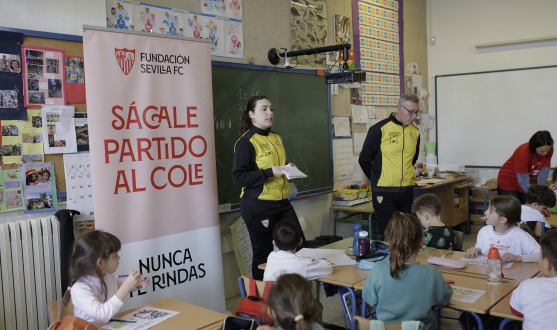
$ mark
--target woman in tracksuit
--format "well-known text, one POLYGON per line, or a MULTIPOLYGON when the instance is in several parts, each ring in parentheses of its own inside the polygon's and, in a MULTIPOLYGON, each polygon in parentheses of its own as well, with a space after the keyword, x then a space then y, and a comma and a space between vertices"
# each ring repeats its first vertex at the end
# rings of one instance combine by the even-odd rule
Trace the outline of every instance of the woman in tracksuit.
MULTIPOLYGON (((247 107, 242 114, 240 133, 242 137, 236 142, 233 166, 233 181, 235 185, 242 187, 240 209, 249 233, 253 252, 252 270, 253 278, 257 280, 262 280, 264 271, 257 268, 259 264, 266 263, 269 253, 273 251, 273 245, 272 230, 277 222, 284 219, 292 220, 299 225, 298 218, 291 204, 287 199, 289 192, 289 184, 283 172, 276 167, 286 165, 286 154, 281 137, 277 134, 270 131, 273 121, 273 106, 266 96, 254 96, 248 102, 247 107)), ((303 240, 302 246, 305 246, 305 238, 300 227, 303 240)))

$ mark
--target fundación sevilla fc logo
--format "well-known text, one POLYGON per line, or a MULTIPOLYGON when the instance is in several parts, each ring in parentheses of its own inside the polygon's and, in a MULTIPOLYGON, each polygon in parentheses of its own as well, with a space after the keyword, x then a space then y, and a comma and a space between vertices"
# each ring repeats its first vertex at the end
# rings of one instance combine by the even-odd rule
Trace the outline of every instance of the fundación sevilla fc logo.
POLYGON ((135 60, 135 48, 134 50, 130 50, 126 49, 128 48, 120 49, 115 48, 115 56, 118 63, 121 69, 125 75, 128 75, 132 68, 134 64, 135 60))

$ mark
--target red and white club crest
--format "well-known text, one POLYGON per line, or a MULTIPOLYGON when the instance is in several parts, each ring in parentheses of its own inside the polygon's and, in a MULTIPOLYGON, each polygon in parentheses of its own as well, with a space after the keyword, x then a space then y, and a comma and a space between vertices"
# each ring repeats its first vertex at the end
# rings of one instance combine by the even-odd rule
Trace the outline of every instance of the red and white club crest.
POLYGON ((118 63, 121 69, 124 73, 126 76, 130 72, 134 64, 135 60, 135 49, 133 50, 129 50, 125 48, 123 49, 119 49, 115 48, 115 56, 118 63))
POLYGON ((281 149, 282 147, 278 141, 275 141, 275 142, 277 145, 277 147, 278 145, 281 149))

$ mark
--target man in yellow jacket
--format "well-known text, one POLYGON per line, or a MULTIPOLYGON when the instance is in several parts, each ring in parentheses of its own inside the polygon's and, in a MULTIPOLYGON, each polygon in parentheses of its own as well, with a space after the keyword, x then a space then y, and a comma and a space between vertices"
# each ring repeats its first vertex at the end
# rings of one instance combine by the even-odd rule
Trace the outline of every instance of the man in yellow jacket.
POLYGON ((378 231, 383 235, 389 221, 392 217, 394 212, 411 212, 415 174, 414 164, 418 158, 420 141, 419 130, 412 124, 421 113, 419 100, 415 95, 405 94, 400 97, 396 114, 392 114, 387 118, 372 126, 368 132, 359 159, 359 163, 364 173, 371 182, 372 201, 378 225, 378 231))

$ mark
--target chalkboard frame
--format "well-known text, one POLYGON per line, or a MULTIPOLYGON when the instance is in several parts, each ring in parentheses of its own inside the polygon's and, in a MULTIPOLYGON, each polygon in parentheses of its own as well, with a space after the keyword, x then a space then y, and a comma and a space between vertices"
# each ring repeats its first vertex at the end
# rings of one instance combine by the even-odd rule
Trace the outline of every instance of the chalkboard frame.
MULTIPOLYGON (((328 114, 329 118, 328 122, 329 128, 328 130, 329 134, 328 140, 329 144, 330 179, 330 186, 303 192, 298 194, 296 197, 289 200, 297 200, 333 192, 334 179, 333 166, 332 143, 332 126, 331 91, 328 87, 327 92, 328 114)), ((278 72, 294 74, 317 75, 315 70, 295 69, 285 69, 273 66, 254 65, 219 61, 211 61, 211 66, 216 67, 221 67, 253 70, 278 72)), ((231 212, 240 209, 240 204, 231 204, 231 212)), ((325 79, 323 76, 323 82, 325 85, 325 79)))

